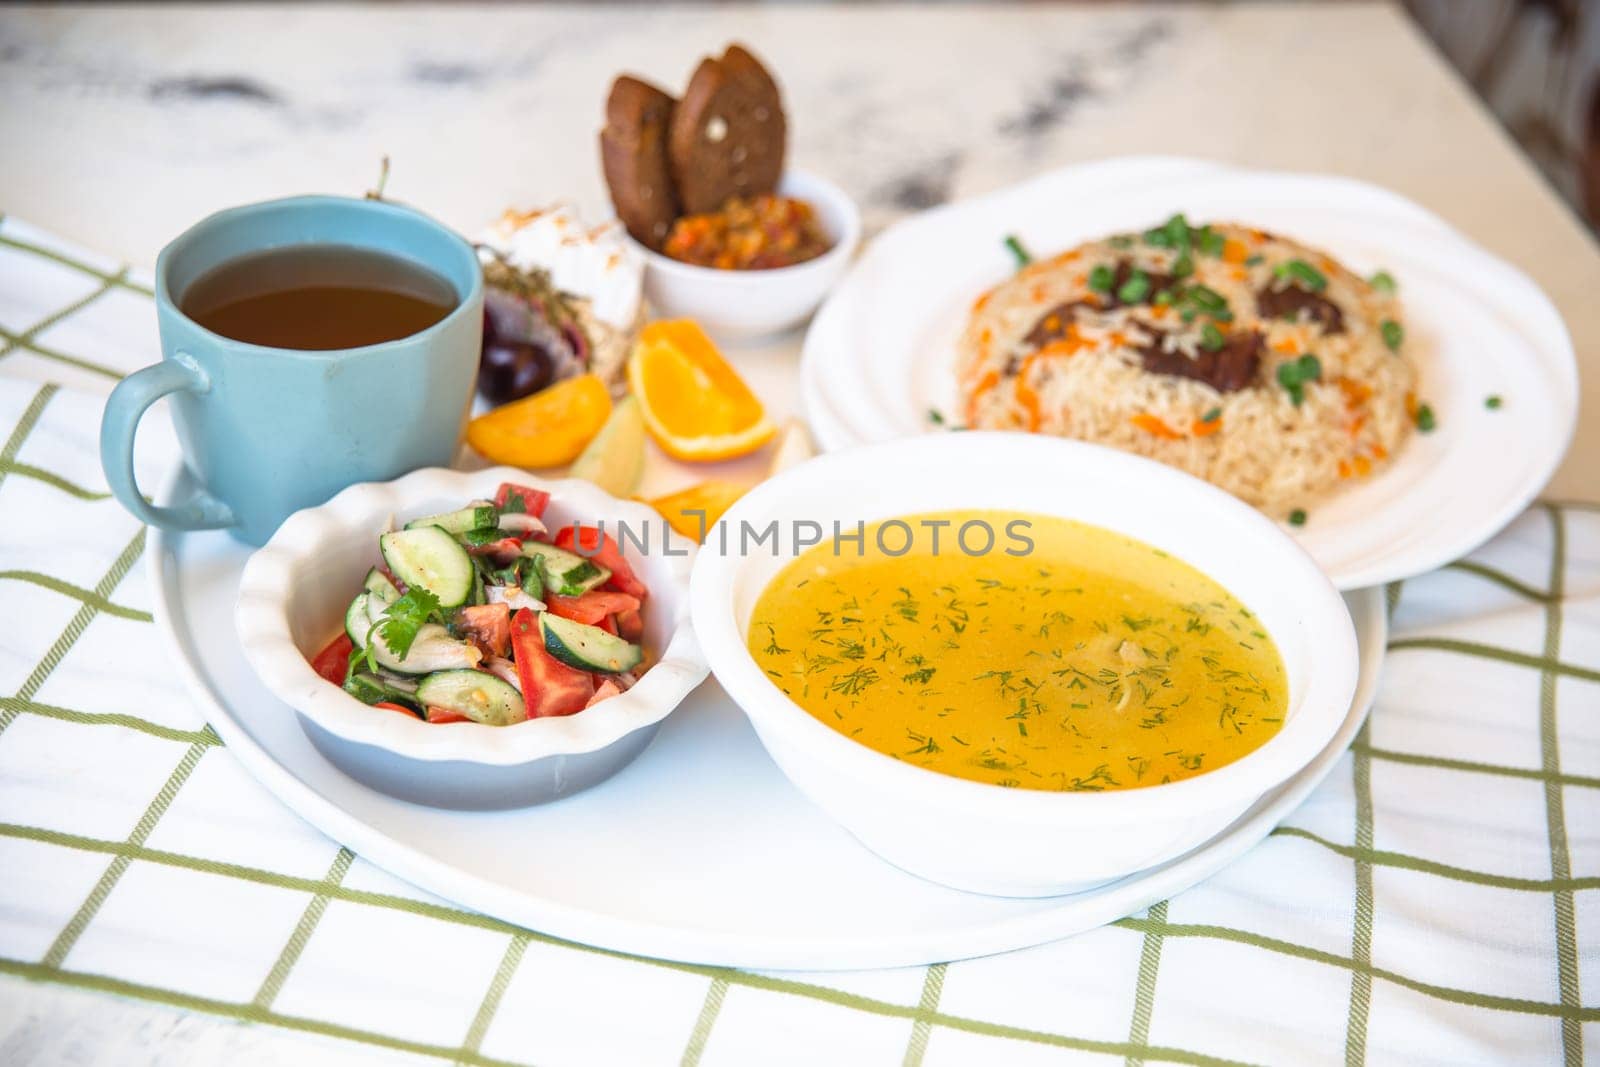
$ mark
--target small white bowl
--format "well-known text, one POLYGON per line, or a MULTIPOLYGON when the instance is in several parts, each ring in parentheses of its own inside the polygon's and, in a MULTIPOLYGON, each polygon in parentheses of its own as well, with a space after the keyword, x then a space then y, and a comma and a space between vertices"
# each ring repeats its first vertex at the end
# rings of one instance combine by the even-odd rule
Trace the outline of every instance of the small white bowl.
POLYGON ((833 246, 821 256, 793 266, 766 270, 725 270, 687 264, 653 251, 628 238, 646 262, 644 291, 658 318, 693 318, 719 341, 755 338, 778 333, 800 324, 813 312, 847 266, 861 235, 860 209, 839 186, 807 172, 790 169, 780 182, 776 193, 810 203, 833 246))
POLYGON ((904 870, 958 889, 1009 896, 1047 896, 1091 888, 1177 857, 1217 834, 1322 751, 1348 713, 1360 669, 1353 625, 1342 599, 1306 553, 1272 521, 1215 487, 1158 463, 1100 446, 1037 435, 967 432, 914 438, 835 452, 792 468, 748 493, 723 518, 726 546, 715 529, 708 535, 694 568, 690 595, 697 633, 720 683, 747 714, 767 751, 796 786, 872 850, 904 870), (1104 793, 1060 793, 1008 788, 955 778, 885 756, 831 729, 789 699, 760 669, 745 646, 750 615, 761 592, 795 554, 797 520, 854 530, 856 522, 951 509, 1002 509, 1077 519, 1134 537, 1186 561, 1224 586, 1254 612, 1282 654, 1290 688, 1286 723, 1268 743, 1233 763, 1180 782, 1104 793), (777 547, 736 555, 742 522, 761 534, 775 521, 780 533, 777 547))
POLYGON ((687 584, 695 546, 667 530, 654 511, 640 504, 621 501, 580 479, 546 480, 506 466, 469 472, 430 468, 388 482, 351 485, 323 505, 296 512, 245 564, 234 620, 247 659, 268 690, 295 710, 311 741, 329 760, 362 783, 402 799, 439 807, 482 809, 523 807, 571 794, 610 777, 644 750, 661 722, 709 673, 689 621, 687 584), (661 656, 632 688, 571 716, 539 718, 503 728, 472 723, 435 724, 369 707, 317 676, 307 661, 340 632, 345 610, 368 569, 380 561, 376 540, 388 523, 459 508, 470 499, 492 497, 501 482, 514 482, 551 493, 545 520, 552 531, 575 521, 599 523, 615 535, 618 519, 650 535, 647 555, 624 539, 620 548, 650 592, 644 608, 644 645, 661 656))

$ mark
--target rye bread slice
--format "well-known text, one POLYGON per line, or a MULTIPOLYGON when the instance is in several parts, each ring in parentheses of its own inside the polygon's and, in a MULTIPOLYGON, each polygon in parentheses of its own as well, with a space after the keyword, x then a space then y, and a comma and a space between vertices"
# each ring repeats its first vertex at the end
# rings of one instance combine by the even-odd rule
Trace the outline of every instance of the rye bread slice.
POLYGON ((737 44, 729 46, 721 59, 707 58, 700 63, 673 115, 669 140, 669 160, 680 203, 686 213, 695 214, 718 210, 732 196, 748 197, 773 192, 782 174, 786 142, 786 119, 778 86, 766 68, 750 52, 737 44))
POLYGON ((606 105, 606 123, 599 136, 603 171, 614 208, 630 235, 647 247, 659 250, 681 210, 670 172, 667 144, 676 101, 669 95, 647 82, 625 75, 614 80, 606 105))

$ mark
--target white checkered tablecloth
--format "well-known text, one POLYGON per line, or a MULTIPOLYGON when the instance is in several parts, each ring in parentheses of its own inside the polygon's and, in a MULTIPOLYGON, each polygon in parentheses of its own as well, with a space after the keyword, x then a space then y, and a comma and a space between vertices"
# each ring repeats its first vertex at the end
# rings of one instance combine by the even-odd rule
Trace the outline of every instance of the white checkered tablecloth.
MULTIPOLYGON (((122 269, 10 219, 0 224, 0 698, 0 973, 366 1044, 369 1052, 471 1064, 1053 1064, 1081 1059, 1152 1063, 1579 1062, 1600 1036, 1600 508, 1540 504, 1470 559, 1389 589, 1396 635, 1370 724, 1321 788, 1268 840, 1199 887, 1100 930, 1022 952, 925 968, 842 974, 767 974, 650 961, 564 942, 457 908, 390 877, 300 822, 242 771, 177 684, 151 621, 143 529, 106 495, 95 446, 103 393, 120 375, 159 356, 148 287, 122 269)), ((175 453, 154 427, 142 446, 148 485, 175 453)))

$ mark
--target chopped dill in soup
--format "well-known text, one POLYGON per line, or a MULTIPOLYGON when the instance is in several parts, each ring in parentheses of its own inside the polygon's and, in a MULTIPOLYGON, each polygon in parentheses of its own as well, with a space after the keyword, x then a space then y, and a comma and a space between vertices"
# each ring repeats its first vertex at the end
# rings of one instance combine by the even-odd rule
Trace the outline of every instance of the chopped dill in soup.
POLYGON ((1141 787, 1189 778, 1231 763, 1264 744, 1283 726, 1288 684, 1277 648, 1252 613, 1206 574, 1148 545, 1092 525, 1051 517, 994 510, 906 516, 881 541, 870 526, 863 544, 823 542, 800 555, 771 581, 754 607, 747 639, 755 661, 787 695, 818 720, 880 753, 955 777, 1004 786, 1055 791, 1098 791, 1141 787), (1000 535, 990 552, 969 556, 955 539, 956 530, 974 521, 999 531, 1025 530, 1022 541, 1000 535))

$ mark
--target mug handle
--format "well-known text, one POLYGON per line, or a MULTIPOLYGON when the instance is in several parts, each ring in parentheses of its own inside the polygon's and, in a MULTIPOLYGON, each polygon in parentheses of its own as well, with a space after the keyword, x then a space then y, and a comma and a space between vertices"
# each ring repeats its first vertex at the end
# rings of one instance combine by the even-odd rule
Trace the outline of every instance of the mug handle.
POLYGON ((101 427, 100 446, 102 464, 110 489, 120 503, 145 524, 180 530, 205 530, 232 527, 237 521, 230 507, 202 489, 184 504, 168 507, 149 504, 137 486, 134 468, 134 446, 137 427, 146 410, 156 401, 177 391, 205 395, 211 387, 210 378, 187 354, 181 354, 142 369, 121 380, 107 399, 101 427))

